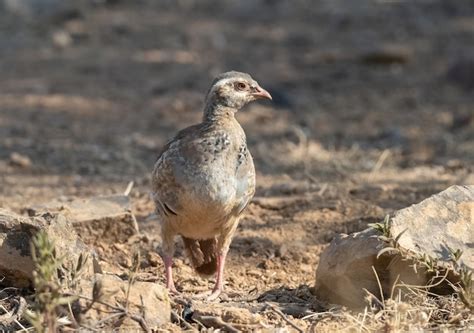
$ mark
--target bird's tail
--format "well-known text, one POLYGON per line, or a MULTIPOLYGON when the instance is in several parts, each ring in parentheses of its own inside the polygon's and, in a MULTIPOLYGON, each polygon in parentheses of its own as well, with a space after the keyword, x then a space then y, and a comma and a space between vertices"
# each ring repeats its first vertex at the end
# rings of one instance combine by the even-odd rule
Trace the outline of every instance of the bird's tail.
POLYGON ((217 271, 217 259, 216 255, 217 243, 217 239, 215 238, 204 240, 196 240, 184 237, 182 237, 185 249, 188 256, 191 261, 194 268, 198 274, 205 276, 209 276, 213 274, 217 271))

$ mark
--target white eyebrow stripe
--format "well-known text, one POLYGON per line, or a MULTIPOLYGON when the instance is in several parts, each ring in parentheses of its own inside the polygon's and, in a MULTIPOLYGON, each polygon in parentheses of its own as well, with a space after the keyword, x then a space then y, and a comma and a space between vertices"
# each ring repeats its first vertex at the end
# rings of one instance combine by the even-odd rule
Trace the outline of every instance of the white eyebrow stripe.
POLYGON ((230 82, 235 80, 236 79, 227 78, 226 79, 222 79, 217 82, 216 82, 215 86, 221 86, 226 84, 230 82))
POLYGON ((214 91, 220 87, 226 85, 226 84, 235 80, 235 78, 226 78, 218 81, 212 86, 210 92, 208 93, 214 93, 214 91))

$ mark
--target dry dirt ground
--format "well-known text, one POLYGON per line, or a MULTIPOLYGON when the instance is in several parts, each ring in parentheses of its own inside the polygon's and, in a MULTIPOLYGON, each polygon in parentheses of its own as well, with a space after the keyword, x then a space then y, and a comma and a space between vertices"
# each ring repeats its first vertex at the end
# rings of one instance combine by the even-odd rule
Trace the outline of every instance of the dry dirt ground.
MULTIPOLYGON (((251 73, 274 97, 274 102, 253 104, 239 114, 257 170, 257 193, 238 229, 228 257, 226 295, 221 305, 210 306, 210 313, 221 315, 225 304, 246 297, 248 305, 260 306, 260 317, 236 322, 243 330, 268 327, 294 329, 272 310, 261 308, 265 301, 301 306, 290 319, 304 330, 330 327, 337 318, 321 315, 301 320, 304 315, 322 310, 310 294, 320 253, 337 233, 358 231, 398 209, 417 202, 453 184, 474 183, 474 7, 473 1, 339 1, 130 1, 95 1, 31 18, 0 10, 0 206, 20 212, 23 207, 63 196, 89 196, 123 192, 130 180, 136 184, 131 192, 135 212, 144 237, 122 244, 101 244, 96 248, 107 271, 126 274, 134 247, 141 247, 144 254, 139 279, 163 283, 162 264, 152 250, 159 245, 158 227, 149 195, 151 170, 161 146, 179 129, 200 121, 203 96, 214 74, 232 69, 251 73), (30 158, 30 163, 16 159, 13 152, 30 158)), ((175 266, 178 289, 190 294, 210 289, 214 283, 194 276, 179 246, 175 266)), ((179 331, 178 323, 164 328, 179 331)))

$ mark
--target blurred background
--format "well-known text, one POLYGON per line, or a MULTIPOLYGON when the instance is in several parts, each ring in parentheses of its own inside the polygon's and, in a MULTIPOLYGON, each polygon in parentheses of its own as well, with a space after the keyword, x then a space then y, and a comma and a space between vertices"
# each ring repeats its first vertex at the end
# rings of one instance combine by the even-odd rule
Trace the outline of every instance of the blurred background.
POLYGON ((395 1, 371 0, 347 1, 271 0, 216 1, 92 0, 0 0, 0 206, 20 211, 24 206, 63 196, 87 196, 123 192, 130 181, 134 181, 134 210, 143 228, 153 230, 153 206, 149 198, 150 173, 161 147, 176 131, 199 121, 204 95, 214 75, 231 69, 248 72, 275 97, 273 103, 254 103, 237 115, 245 130, 258 173, 256 198, 234 242, 230 267, 243 261, 254 268, 270 248, 284 259, 264 268, 278 272, 291 268, 281 253, 291 253, 292 263, 308 271, 308 275, 279 279, 289 285, 310 282, 320 252, 337 232, 357 231, 397 209, 419 201, 453 184, 474 184, 474 0, 445 0, 395 1), (291 248, 287 251, 280 248, 285 242, 291 248))

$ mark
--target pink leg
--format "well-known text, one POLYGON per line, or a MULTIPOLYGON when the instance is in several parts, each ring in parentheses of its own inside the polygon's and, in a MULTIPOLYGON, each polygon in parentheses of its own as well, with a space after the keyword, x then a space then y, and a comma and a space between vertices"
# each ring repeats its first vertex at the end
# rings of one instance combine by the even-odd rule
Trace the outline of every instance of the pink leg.
POLYGON ((166 287, 172 294, 178 293, 175 287, 172 275, 172 257, 168 256, 164 256, 163 259, 165 268, 166 280, 166 287))
POLYGON ((227 252, 227 249, 220 254, 218 255, 217 262, 216 284, 211 294, 207 298, 207 300, 211 301, 217 299, 223 290, 224 286, 224 269, 227 252))

